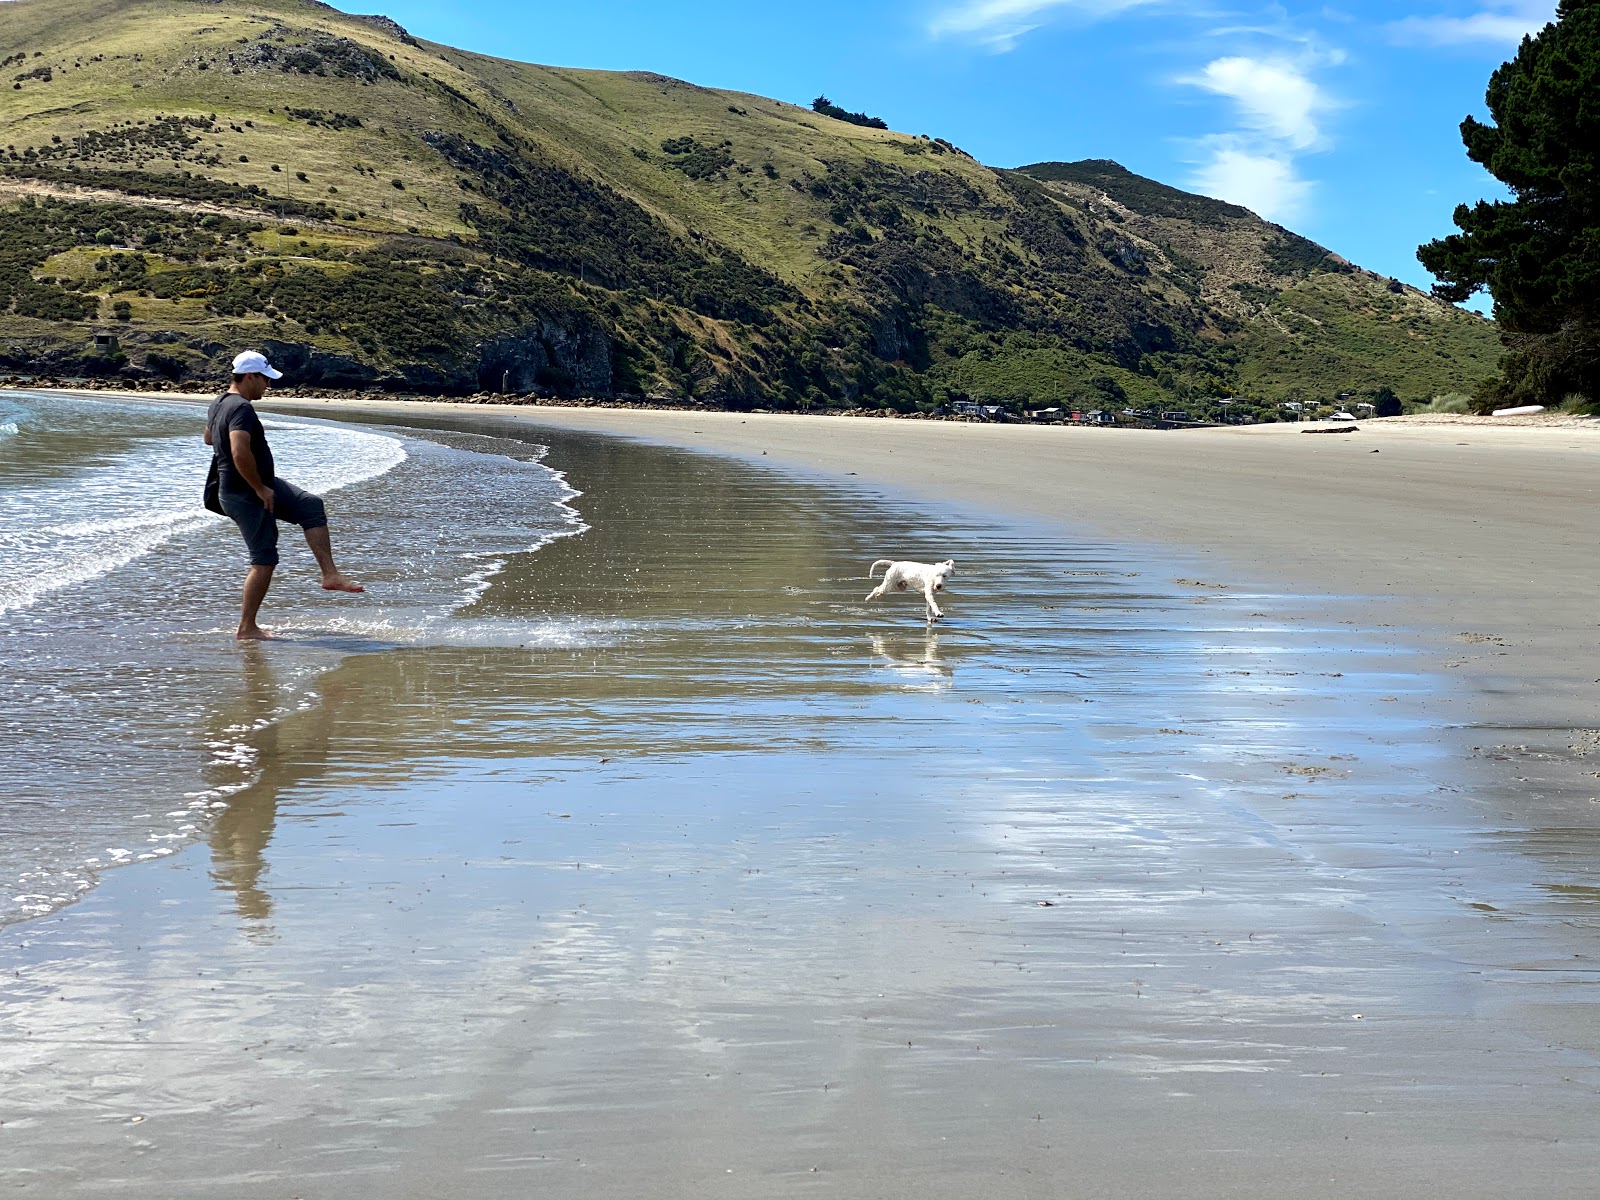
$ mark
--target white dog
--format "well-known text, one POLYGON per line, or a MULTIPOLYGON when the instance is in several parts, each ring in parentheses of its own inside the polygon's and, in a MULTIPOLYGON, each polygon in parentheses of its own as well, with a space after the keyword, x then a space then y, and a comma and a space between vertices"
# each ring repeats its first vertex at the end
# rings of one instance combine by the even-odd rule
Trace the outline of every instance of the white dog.
POLYGON ((875 561, 869 569, 869 579, 874 577, 880 568, 885 568, 884 580, 864 599, 869 602, 877 599, 892 591, 904 592, 914 589, 921 592, 925 601, 927 620, 930 624, 944 615, 935 601, 934 594, 943 589, 946 578, 954 572, 954 560, 948 560, 935 564, 880 559, 875 561))

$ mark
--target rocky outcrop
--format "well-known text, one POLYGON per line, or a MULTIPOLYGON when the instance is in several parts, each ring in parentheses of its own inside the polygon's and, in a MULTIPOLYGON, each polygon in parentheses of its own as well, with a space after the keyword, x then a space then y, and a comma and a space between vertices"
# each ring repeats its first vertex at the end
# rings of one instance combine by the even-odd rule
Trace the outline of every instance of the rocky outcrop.
POLYGON ((613 349, 610 335, 583 317, 566 324, 547 317, 536 324, 494 338, 477 345, 471 390, 520 395, 533 394, 605 397, 613 394, 613 349))

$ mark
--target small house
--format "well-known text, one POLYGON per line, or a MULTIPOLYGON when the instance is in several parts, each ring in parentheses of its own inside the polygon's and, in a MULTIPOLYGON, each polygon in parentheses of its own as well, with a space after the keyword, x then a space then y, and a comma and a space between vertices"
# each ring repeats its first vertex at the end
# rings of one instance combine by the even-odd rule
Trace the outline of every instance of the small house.
POLYGON ((92 336, 91 349, 97 354, 108 355, 117 353, 120 349, 119 339, 115 334, 107 333, 96 333, 92 336))

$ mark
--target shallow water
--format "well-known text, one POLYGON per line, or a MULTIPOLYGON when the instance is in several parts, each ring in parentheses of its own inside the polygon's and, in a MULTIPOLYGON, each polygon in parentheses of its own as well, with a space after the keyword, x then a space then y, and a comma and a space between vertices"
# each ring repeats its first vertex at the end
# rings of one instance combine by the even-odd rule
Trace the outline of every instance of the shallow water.
MULTIPOLYGON (((206 845, 106 878, 82 903, 11 930, 0 1076, 0 1181, 42 1195, 106 1186, 131 1195, 768 1194, 826 1187, 849 1195, 1053 1195, 1143 1188, 1181 1195, 1494 1195, 1532 1179, 1542 1195, 1584 1195, 1596 1159, 1597 1031, 1570 1020, 1555 1035, 1529 1013, 1572 1012, 1593 978, 1583 932, 1544 918, 1550 885, 1463 806, 1461 780, 1434 739, 1424 702, 1439 686, 1350 626, 1319 621, 1317 598, 1241 594, 1124 549, 646 447, 554 433, 540 472, 495 454, 529 447, 437 430, 404 435, 405 467, 334 495, 335 533, 374 592, 365 602, 287 594, 269 601, 298 641, 235 649, 212 605, 191 602, 182 653, 206 663, 200 707, 165 724, 175 742, 238 747, 234 764, 194 753, 205 787, 238 787, 198 829, 206 845), (957 559, 943 626, 925 629, 915 600, 864 606, 866 564, 882 555, 957 559), (505 537, 518 488, 540 478, 541 538, 573 529, 553 467, 571 478, 584 531, 523 554, 505 537), (362 493, 470 444, 402 505, 362 493)), ((193 569, 232 583, 231 543, 198 536, 193 569)))
POLYGON ((246 737, 254 725, 312 703, 311 681, 351 651, 460 634, 456 615, 481 594, 507 557, 579 529, 560 475, 538 463, 540 448, 522 445, 513 459, 490 439, 454 437, 451 447, 388 431, 360 430, 296 418, 268 417, 269 435, 296 483, 329 496, 341 515, 338 550, 348 570, 374 584, 374 601, 357 605, 320 592, 296 530, 281 526, 284 560, 270 605, 285 642, 275 653, 277 691, 250 723, 211 718, 238 705, 240 686, 228 637, 245 559, 234 526, 202 509, 198 497, 210 452, 200 443, 201 411, 193 406, 110 402, 9 393, 0 397, 0 418, 18 433, 0 443, 0 725, 7 751, 0 759, 0 794, 8 798, 0 829, 0 922, 49 910, 91 887, 97 871, 121 862, 162 856, 195 837, 202 814, 255 775, 256 752, 246 737), (407 513, 403 544, 387 544, 394 513, 407 513))

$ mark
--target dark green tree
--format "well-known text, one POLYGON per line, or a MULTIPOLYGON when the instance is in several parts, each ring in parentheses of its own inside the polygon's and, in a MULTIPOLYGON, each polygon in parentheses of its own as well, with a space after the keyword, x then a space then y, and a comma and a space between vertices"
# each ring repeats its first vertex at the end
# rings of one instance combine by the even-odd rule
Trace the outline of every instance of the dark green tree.
POLYGON ((812 103, 812 110, 825 116, 870 128, 887 129, 887 123, 881 118, 870 116, 863 112, 852 112, 834 104, 824 95, 816 98, 812 103))
POLYGON ((1387 386, 1382 386, 1369 393, 1371 401, 1374 405, 1374 415, 1378 417, 1398 416, 1402 414, 1403 408, 1401 401, 1392 388, 1387 386))
POLYGON ((1493 125, 1467 117, 1460 127, 1467 154, 1508 187, 1514 199, 1458 206, 1453 218, 1461 232, 1426 244, 1417 251, 1421 263, 1439 279, 1434 295, 1457 304, 1484 288, 1491 294, 1508 354, 1501 361, 1501 376, 1482 384, 1475 399, 1481 408, 1506 403, 1558 403, 1573 392, 1600 403, 1600 66, 1600 0, 1561 0, 1555 22, 1523 40, 1516 57, 1493 73, 1485 97, 1493 125))

